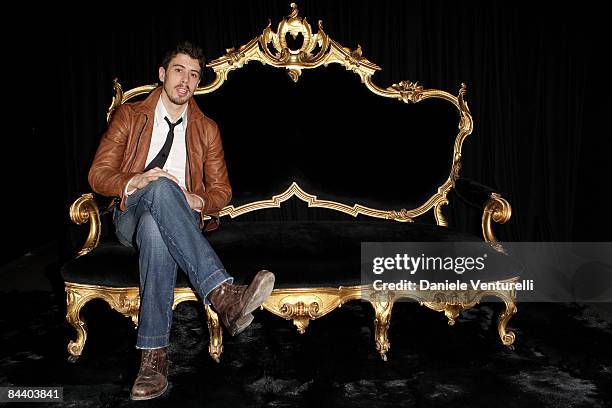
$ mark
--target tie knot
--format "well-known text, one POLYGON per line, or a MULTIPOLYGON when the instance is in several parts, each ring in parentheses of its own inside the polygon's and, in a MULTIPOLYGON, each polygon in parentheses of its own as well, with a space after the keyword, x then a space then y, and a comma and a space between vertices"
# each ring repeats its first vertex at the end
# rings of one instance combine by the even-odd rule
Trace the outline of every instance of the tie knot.
POLYGON ((183 119, 181 116, 175 123, 172 123, 167 116, 164 117, 164 118, 168 124, 170 128, 170 130, 173 130, 175 126, 179 125, 178 124, 182 123, 183 119))

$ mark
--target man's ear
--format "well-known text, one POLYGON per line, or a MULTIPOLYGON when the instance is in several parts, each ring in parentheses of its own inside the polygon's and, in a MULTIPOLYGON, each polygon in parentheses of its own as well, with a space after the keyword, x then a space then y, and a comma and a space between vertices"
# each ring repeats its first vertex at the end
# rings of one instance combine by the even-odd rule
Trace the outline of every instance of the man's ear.
POLYGON ((163 83, 165 80, 165 69, 163 67, 159 67, 159 80, 163 83))

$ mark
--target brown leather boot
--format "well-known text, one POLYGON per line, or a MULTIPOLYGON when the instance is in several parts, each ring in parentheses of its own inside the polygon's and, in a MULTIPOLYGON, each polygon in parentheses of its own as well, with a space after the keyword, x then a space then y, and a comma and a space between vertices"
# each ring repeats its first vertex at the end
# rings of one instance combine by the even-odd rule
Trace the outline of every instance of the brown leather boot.
POLYGON ((208 297, 214 308, 217 312, 223 324, 232 336, 236 335, 248 327, 253 319, 252 312, 263 304, 266 299, 271 293, 273 289, 275 279, 274 274, 266 270, 263 270, 258 272, 250 284, 246 287, 224 283, 211 292, 208 297))
MULTIPOLYGON (((239 318, 236 322, 234 336, 239 334, 247 328, 251 323, 254 319, 253 313, 249 313, 244 316, 239 318)), ((247 285, 228 285, 227 289, 234 292, 237 296, 242 297, 244 293, 248 287, 247 285)))
POLYGON ((154 349, 143 349, 142 353, 140 369, 131 391, 131 400, 146 400, 155 398, 161 395, 167 390, 168 386, 167 378, 168 372, 167 347, 154 349))

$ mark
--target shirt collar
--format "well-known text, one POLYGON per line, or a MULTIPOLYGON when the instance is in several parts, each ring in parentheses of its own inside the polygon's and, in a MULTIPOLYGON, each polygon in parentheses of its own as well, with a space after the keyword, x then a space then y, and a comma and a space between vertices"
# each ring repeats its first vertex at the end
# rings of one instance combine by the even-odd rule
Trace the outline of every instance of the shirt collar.
MULTIPOLYGON (((164 105, 160 96, 155 110, 154 125, 155 127, 160 126, 167 126, 167 122, 163 118, 167 116, 170 120, 170 116, 167 111, 164 105)), ((187 125, 187 103, 185 108, 180 116, 176 120, 178 121, 182 116, 183 120, 176 128, 182 128, 182 130, 185 130, 187 125)))

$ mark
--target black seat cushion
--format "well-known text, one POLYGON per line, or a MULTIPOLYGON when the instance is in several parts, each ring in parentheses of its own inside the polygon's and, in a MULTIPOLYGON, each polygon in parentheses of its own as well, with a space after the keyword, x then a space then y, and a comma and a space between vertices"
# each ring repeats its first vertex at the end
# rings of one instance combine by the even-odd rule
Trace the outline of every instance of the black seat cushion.
MULTIPOLYGON (((221 224, 220 229, 206 236, 228 271, 234 278, 236 284, 245 282, 260 269, 272 270, 276 276, 276 288, 318 287, 350 286, 362 284, 360 268, 361 242, 483 242, 478 237, 440 226, 412 223, 365 221, 324 221, 242 222, 230 220, 221 224)), ((63 279, 69 282, 101 285, 115 287, 138 286, 138 259, 135 251, 118 243, 106 243, 88 254, 65 264, 62 270, 63 279)), ((516 276, 517 268, 513 261, 491 249, 486 243, 482 243, 483 250, 507 264, 494 279, 501 279, 516 276)), ((179 270, 177 277, 177 286, 189 286, 185 275, 179 270)))
MULTIPOLYGON (((61 273, 64 281, 74 283, 106 286, 113 287, 139 287, 138 258, 136 250, 130 247, 127 247, 116 241, 100 244, 96 249, 85 255, 70 261, 62 266, 61 273)), ((177 274, 177 287, 188 287, 189 283, 184 273, 179 270, 177 274)))

